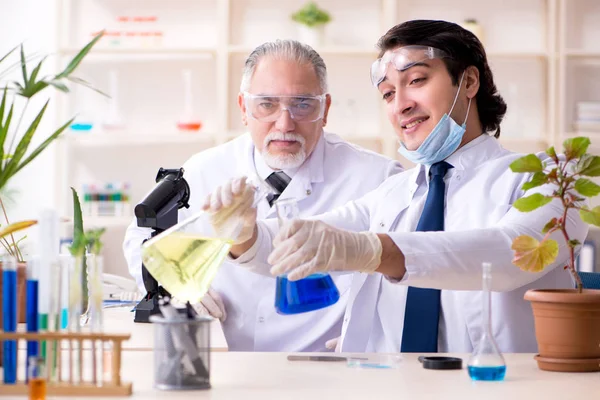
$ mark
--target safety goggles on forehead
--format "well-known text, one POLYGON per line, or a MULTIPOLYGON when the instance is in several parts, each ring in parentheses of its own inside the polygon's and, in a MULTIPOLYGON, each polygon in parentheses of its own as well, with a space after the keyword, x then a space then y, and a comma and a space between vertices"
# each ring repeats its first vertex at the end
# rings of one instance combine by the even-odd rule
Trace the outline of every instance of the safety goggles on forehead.
POLYGON ((397 71, 404 71, 418 63, 431 59, 448 57, 447 53, 434 47, 424 46, 415 46, 411 45, 402 47, 395 50, 386 52, 383 56, 375 61, 371 67, 371 81, 375 88, 384 80, 387 72, 388 66, 391 63, 397 71))
POLYGON ((255 95, 245 92, 243 94, 247 113, 250 117, 261 122, 274 122, 280 117, 283 111, 287 111, 293 120, 299 122, 313 122, 323 118, 325 109, 326 99, 326 94, 311 96, 289 96, 267 95, 255 95))

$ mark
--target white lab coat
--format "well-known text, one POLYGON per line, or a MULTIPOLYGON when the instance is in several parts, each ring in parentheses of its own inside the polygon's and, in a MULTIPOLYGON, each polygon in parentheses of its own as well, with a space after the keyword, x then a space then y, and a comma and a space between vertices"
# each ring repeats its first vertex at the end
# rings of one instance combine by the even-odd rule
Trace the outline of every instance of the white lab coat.
MULTIPOLYGON (((526 234, 541 240, 541 229, 551 218, 562 214, 558 200, 532 212, 522 213, 511 207, 515 200, 524 195, 520 188, 527 178, 525 174, 515 174, 509 168, 510 163, 521 156, 502 148, 495 138, 483 134, 457 151, 446 160, 455 167, 446 174, 445 232, 414 232, 425 202, 427 191, 427 167, 420 165, 390 178, 375 191, 352 203, 317 217, 329 224, 349 230, 387 232, 405 255, 407 274, 400 282, 394 282, 379 274, 355 274, 343 326, 341 351, 398 352, 401 346, 407 285, 442 289, 438 350, 444 352, 471 352, 481 336, 481 263, 491 261, 493 270, 492 317, 494 334, 502 352, 533 352, 537 351, 531 307, 523 298, 525 292, 532 288, 572 288, 571 277, 562 268, 568 258, 568 249, 559 233, 552 236, 561 244, 557 261, 540 273, 524 272, 512 264, 511 242, 517 236, 526 234)), ((261 273, 268 271, 264 261, 272 249, 271 241, 278 228, 269 223, 259 223, 259 242, 242 259, 250 270, 261 273)), ((569 214, 567 228, 571 238, 584 242, 589 227, 575 213, 569 214)), ((527 195, 537 192, 551 193, 552 188, 546 186, 528 191, 527 195)), ((538 157, 550 161, 542 152, 538 157)))
MULTIPOLYGON (((274 307, 275 293, 275 279, 270 276, 257 275, 226 261, 221 267, 211 286, 223 297, 227 318, 222 325, 229 349, 235 351, 325 351, 325 342, 340 335, 343 315, 346 308, 352 275, 348 274, 333 277, 341 293, 341 299, 333 306, 310 313, 285 316, 277 314, 274 307)), ((325 133, 318 142, 311 156, 295 173, 289 185, 279 198, 297 198, 301 217, 306 217, 322 213, 356 199, 374 189, 388 177, 401 171, 401 164, 373 152, 351 145, 333 134, 325 133)), ((224 144, 199 153, 186 162, 184 175, 190 186, 190 208, 179 210, 179 220, 189 217, 199 210, 206 196, 229 179, 241 176, 256 176, 254 157, 255 149, 249 133, 224 144)), ((150 230, 138 228, 135 221, 128 228, 123 247, 130 271, 143 291, 139 246, 148 235, 150 230)), ((265 199, 258 204, 258 219, 275 218, 275 208, 270 208, 265 199)))

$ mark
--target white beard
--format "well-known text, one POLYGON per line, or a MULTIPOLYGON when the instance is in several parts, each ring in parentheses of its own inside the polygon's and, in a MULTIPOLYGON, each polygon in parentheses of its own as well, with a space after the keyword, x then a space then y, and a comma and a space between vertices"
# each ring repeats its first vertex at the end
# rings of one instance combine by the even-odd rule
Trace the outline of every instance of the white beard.
POLYGON ((274 132, 266 136, 263 143, 263 148, 262 155, 266 163, 270 168, 279 170, 288 169, 293 169, 301 166, 306 159, 305 140, 303 136, 293 133, 288 133, 274 132), (301 144, 301 148, 295 153, 273 154, 269 152, 268 144, 274 140, 294 140, 301 144))

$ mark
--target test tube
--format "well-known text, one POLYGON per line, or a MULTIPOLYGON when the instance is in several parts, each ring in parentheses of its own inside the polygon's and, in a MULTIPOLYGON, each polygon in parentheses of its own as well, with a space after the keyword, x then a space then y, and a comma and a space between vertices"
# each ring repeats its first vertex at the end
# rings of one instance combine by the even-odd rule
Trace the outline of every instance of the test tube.
MULTIPOLYGON (((26 295, 26 328, 27 332, 32 333, 38 332, 38 320, 39 316, 38 309, 38 301, 39 279, 40 268, 39 263, 40 261, 38 256, 34 256, 27 264, 26 295)), ((38 356, 38 341, 27 341, 27 359, 26 372, 29 368, 29 362, 32 356, 34 358, 38 356)), ((26 373, 26 377, 28 380, 28 376, 26 373)))
MULTIPOLYGON (((3 328, 4 332, 16 332, 17 324, 17 263, 15 257, 6 254, 3 258, 3 286, 2 290, 3 300, 3 328)), ((16 340, 5 340, 3 343, 3 358, 4 384, 15 384, 17 376, 17 344, 16 340)))

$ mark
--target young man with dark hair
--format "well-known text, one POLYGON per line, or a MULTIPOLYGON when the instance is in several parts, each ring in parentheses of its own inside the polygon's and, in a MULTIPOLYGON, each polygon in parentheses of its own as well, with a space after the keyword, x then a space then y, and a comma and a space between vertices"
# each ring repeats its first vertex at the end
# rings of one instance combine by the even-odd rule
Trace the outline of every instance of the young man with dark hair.
MULTIPOLYGON (((474 35, 455 24, 442 21, 410 21, 391 28, 379 41, 381 54, 371 67, 371 80, 385 101, 388 117, 400 141, 399 152, 417 165, 412 169, 389 178, 377 189, 360 199, 309 220, 294 220, 278 231, 276 224, 259 221, 252 239, 232 249, 232 256, 241 256, 239 264, 259 273, 288 274, 288 279, 299 279, 314 273, 328 271, 360 271, 354 277, 342 332, 341 351, 418 352, 472 352, 482 335, 481 306, 482 262, 492 263, 492 313, 494 334, 502 352, 536 352, 532 310, 522 297, 530 288, 566 288, 571 286, 570 276, 561 270, 568 257, 569 249, 557 232, 556 238, 560 245, 557 260, 541 272, 533 273, 523 271, 511 264, 513 239, 525 233, 541 241, 543 225, 552 218, 561 216, 561 206, 557 200, 524 215, 511 205, 525 193, 520 189, 528 176, 511 172, 508 165, 521 156, 503 149, 497 140, 506 106, 496 89, 483 46, 474 35)), ((587 226, 575 211, 567 215, 567 228, 574 238, 582 242, 587 234, 587 226)), ((545 185, 528 191, 528 195, 535 193, 550 194, 555 188, 545 185)), ((551 167, 552 160, 542 153, 537 156, 551 167)), ((208 207, 212 212, 226 213, 228 208, 208 207)))

